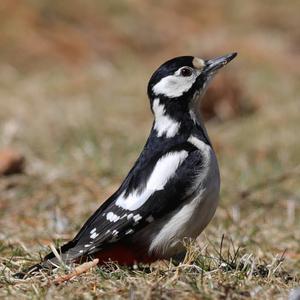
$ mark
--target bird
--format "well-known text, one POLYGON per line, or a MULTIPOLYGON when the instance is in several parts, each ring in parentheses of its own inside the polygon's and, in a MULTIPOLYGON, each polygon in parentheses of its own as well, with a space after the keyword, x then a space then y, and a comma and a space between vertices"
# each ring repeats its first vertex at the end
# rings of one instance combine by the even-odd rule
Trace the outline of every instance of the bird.
POLYGON ((132 265, 136 263, 149 263, 159 260, 180 257, 185 253, 184 238, 196 239, 214 216, 219 201, 220 185, 220 174, 216 155, 201 116, 200 103, 210 81, 219 70, 236 57, 237 52, 228 54, 211 59, 204 59, 194 56, 179 56, 165 62, 154 72, 149 81, 147 91, 154 119, 149 136, 140 155, 120 186, 90 217, 72 240, 45 256, 41 262, 17 274, 18 278, 25 278, 36 274, 43 270, 54 270, 62 261, 65 265, 97 258, 100 264, 112 261, 122 265, 132 265))

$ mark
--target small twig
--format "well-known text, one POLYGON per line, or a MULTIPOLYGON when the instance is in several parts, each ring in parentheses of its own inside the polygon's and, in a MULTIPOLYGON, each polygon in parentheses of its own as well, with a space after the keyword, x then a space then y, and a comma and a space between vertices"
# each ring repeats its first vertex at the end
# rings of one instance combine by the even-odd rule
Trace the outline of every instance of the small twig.
POLYGON ((58 278, 55 278, 53 282, 56 284, 60 284, 66 281, 68 281, 86 272, 97 265, 99 261, 99 259, 94 259, 93 261, 87 262, 80 265, 75 268, 71 273, 57 277, 58 278))

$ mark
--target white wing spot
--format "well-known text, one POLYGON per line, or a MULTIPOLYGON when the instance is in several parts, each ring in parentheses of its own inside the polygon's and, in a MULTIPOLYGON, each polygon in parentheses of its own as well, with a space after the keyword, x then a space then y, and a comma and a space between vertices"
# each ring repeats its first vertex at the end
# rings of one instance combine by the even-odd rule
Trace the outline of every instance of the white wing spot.
POLYGON ((119 216, 112 212, 108 212, 106 216, 106 219, 110 221, 111 222, 117 222, 120 218, 119 216))
POLYGON ((90 247, 92 245, 88 244, 85 244, 84 247, 90 247))
POLYGON ((113 230, 112 234, 113 236, 117 236, 119 233, 119 231, 117 230, 113 230))
POLYGON ((133 216, 134 221, 137 222, 142 219, 142 216, 139 214, 137 214, 133 216))
POLYGON ((127 215, 127 220, 129 220, 133 217, 133 213, 131 213, 127 215))
POLYGON ((167 138, 170 138, 175 136, 178 132, 180 127, 180 123, 176 121, 167 115, 166 114, 164 105, 160 104, 159 100, 158 98, 153 101, 153 108, 155 119, 154 128, 157 132, 157 136, 160 137, 164 135, 165 134, 167 138))
POLYGON ((132 234, 134 231, 133 229, 130 229, 126 231, 125 234, 126 235, 132 234))
MULTIPOLYGON (((143 191, 134 190, 127 196, 125 198, 125 191, 120 195, 116 201, 116 205, 124 209, 128 210, 133 211, 139 208, 148 200, 151 195, 157 191, 162 190, 168 181, 175 175, 177 168, 181 165, 188 155, 188 151, 183 150, 182 151, 170 152, 161 157, 157 162, 151 174, 145 187, 143 191)), ((128 214, 127 217, 128 220, 133 217, 133 214, 128 214)))
POLYGON ((99 233, 95 232, 89 236, 91 237, 89 238, 94 239, 98 236, 99 236, 99 233))
POLYGON ((96 228, 93 228, 90 232, 90 234, 94 234, 92 233, 96 232, 96 228))

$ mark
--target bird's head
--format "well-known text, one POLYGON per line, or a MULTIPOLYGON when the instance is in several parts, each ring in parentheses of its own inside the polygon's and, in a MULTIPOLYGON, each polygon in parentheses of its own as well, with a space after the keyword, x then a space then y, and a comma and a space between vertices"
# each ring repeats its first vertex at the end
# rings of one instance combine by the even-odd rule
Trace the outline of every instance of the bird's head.
POLYGON ((171 115, 179 111, 185 111, 190 109, 192 103, 194 102, 202 96, 206 89, 208 83, 215 73, 234 58, 238 53, 232 53, 230 54, 207 60, 192 56, 182 56, 174 58, 164 63, 155 71, 150 80, 148 86, 148 93, 151 103, 152 110, 155 112, 154 105, 159 99, 159 104, 164 106, 164 109, 171 115))

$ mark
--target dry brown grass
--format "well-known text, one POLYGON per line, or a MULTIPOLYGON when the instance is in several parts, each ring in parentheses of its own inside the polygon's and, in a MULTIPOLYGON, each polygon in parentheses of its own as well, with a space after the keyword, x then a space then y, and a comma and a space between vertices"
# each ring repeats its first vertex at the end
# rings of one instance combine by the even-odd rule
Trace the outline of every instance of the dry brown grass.
MULTIPOLYGON (((300 196, 299 87, 299 37, 296 24, 299 8, 296 1, 290 1, 289 5, 276 1, 250 1, 241 5, 239 0, 224 4, 188 0, 184 6, 181 1, 163 1, 161 5, 148 1, 111 2, 92 2, 88 6, 77 0, 72 6, 66 4, 54 5, 45 1, 4 1, 0 9, 2 14, 0 44, 0 148, 13 147, 26 156, 26 174, 0 178, 0 298, 55 299, 67 298, 88 299, 99 297, 106 299, 248 299, 286 299, 290 289, 300 285, 299 271, 300 267, 300 196), (116 188, 136 158, 148 134, 152 119, 145 94, 147 81, 153 69, 165 59, 179 54, 194 53, 220 54, 232 50, 239 51, 239 58, 224 71, 234 77, 225 76, 226 88, 237 83, 241 98, 255 106, 255 113, 240 115, 240 110, 228 118, 221 118, 225 111, 221 104, 219 117, 208 122, 207 127, 219 157, 222 179, 222 192, 220 206, 214 219, 200 239, 187 245, 189 252, 183 264, 176 265, 171 262, 159 262, 150 266, 122 267, 111 263, 106 266, 95 268, 60 285, 53 284, 55 275, 23 281, 14 280, 10 275, 39 260, 48 250, 47 245, 55 241, 60 243, 72 237, 86 219, 116 188)), ((217 84, 207 100, 218 95, 217 84)))

